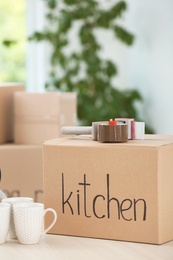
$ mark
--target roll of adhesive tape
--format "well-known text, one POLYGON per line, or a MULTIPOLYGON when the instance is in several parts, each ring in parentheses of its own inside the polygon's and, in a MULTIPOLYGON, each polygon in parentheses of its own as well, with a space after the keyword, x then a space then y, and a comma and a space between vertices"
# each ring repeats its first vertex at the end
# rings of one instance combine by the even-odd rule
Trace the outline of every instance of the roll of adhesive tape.
POLYGON ((132 125, 134 121, 134 119, 132 118, 115 118, 115 121, 119 123, 122 123, 127 124, 128 130, 128 137, 129 141, 131 139, 133 139, 132 134, 132 125))
POLYGON ((145 137, 145 122, 138 122, 134 121, 132 124, 132 139, 137 140, 144 139, 145 137))
POLYGON ((108 125, 108 121, 100 121, 98 122, 92 122, 92 134, 93 140, 98 141, 99 139, 99 125, 108 125))
POLYGON ((99 141, 105 143, 103 142, 110 143, 120 143, 127 142, 128 140, 128 128, 127 124, 118 124, 114 126, 106 125, 99 125, 99 141))

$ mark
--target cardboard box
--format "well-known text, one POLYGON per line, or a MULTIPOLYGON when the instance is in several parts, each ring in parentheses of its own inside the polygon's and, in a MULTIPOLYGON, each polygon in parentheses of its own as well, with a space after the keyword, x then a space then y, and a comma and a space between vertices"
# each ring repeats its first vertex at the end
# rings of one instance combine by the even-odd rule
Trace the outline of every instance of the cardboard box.
POLYGON ((14 98, 14 107, 15 111, 14 118, 14 139, 15 143, 20 144, 42 144, 46 140, 54 138, 60 137, 60 128, 65 125, 75 125, 77 116, 77 107, 76 94, 74 93, 49 92, 43 93, 24 93, 16 92, 14 98))
POLYGON ((20 91, 24 90, 24 85, 21 83, 0 83, 0 144, 15 140, 14 139, 13 132, 13 119, 14 121, 13 114, 14 114, 13 107, 13 96, 15 91, 20 91))
POLYGON ((42 145, 24 145, 6 144, 4 145, 0 145, 0 165, 1 173, 2 177, 1 178, 0 189, 2 189, 6 195, 8 197, 23 196, 32 197, 35 201, 39 202, 43 202, 43 185, 42 162, 42 145))
MULTIPOLYGON (((57 211, 58 217, 56 225, 51 229, 51 233, 87 237, 119 240, 139 242, 157 244, 161 244, 173 239, 173 137, 146 136, 145 140, 131 140, 126 143, 116 143, 104 144, 96 141, 80 139, 76 137, 72 138, 62 138, 46 141, 43 147, 44 157, 43 156, 44 168, 44 199, 45 207, 52 207, 57 211)), ((46 218, 46 227, 50 222, 49 215, 46 218)))

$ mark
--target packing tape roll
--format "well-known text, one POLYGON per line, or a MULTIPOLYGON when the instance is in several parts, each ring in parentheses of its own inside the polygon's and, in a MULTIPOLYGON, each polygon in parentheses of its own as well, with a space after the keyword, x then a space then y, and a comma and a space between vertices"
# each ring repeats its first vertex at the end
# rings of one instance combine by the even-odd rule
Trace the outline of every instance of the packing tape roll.
POLYGON ((99 125, 99 141, 105 143, 103 142, 110 143, 120 143, 127 142, 128 140, 128 128, 127 124, 119 124, 114 126, 106 125, 99 125))
POLYGON ((128 139, 133 139, 132 136, 132 125, 134 121, 134 119, 132 118, 115 118, 115 121, 118 123, 122 123, 127 124, 128 130, 128 139))
POLYGON ((133 140, 137 140, 144 139, 145 137, 145 122, 138 122, 134 121, 133 123, 132 121, 132 138, 133 140))
POLYGON ((93 140, 98 141, 99 139, 99 125, 104 125, 102 124, 107 125, 108 125, 108 121, 101 121, 97 122, 92 122, 92 134, 93 140))

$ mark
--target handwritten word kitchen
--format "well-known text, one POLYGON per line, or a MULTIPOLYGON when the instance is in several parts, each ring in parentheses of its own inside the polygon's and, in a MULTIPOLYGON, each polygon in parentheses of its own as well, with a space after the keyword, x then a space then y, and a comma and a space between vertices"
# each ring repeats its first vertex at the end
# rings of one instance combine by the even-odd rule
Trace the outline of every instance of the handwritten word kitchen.
POLYGON ((65 174, 61 172, 61 178, 62 190, 61 188, 62 213, 64 214, 79 215, 77 216, 83 215, 87 218, 95 217, 99 219, 109 218, 115 218, 115 220, 134 221, 146 221, 147 211, 147 204, 144 198, 125 198, 121 201, 118 197, 114 197, 116 192, 116 188, 114 189, 110 188, 111 178, 109 174, 105 174, 105 189, 101 193, 103 194, 93 194, 93 189, 94 183, 90 183, 87 179, 87 175, 84 173, 82 181, 77 183, 77 187, 73 190, 69 191, 69 185, 66 186, 67 180, 65 174), (92 190, 92 197, 91 194, 91 188, 92 190))

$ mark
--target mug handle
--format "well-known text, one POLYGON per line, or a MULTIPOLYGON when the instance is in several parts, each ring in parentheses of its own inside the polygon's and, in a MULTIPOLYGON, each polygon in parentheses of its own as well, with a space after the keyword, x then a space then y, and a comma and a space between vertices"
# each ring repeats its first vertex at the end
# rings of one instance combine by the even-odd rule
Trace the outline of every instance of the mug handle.
POLYGON ((48 228, 44 230, 41 236, 45 235, 49 230, 53 227, 57 220, 57 214, 55 210, 51 208, 48 208, 44 210, 44 213, 43 218, 45 216, 47 212, 52 212, 54 216, 54 218, 52 222, 48 227, 48 228))

